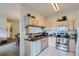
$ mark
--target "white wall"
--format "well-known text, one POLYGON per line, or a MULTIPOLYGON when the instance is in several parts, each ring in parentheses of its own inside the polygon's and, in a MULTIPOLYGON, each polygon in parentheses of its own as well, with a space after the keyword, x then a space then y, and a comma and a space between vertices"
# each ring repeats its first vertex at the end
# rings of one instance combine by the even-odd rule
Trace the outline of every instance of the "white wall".
POLYGON ((3 16, 0 16, 0 28, 7 28, 6 23, 7 25, 7 17, 3 16))
POLYGON ((15 38, 15 36, 18 32, 19 34, 19 29, 20 25, 19 20, 13 20, 12 23, 12 37, 15 38))
POLYGON ((20 53, 21 57, 23 55, 25 55, 25 43, 24 39, 26 31, 25 33, 25 27, 26 23, 25 25, 27 18, 27 16, 25 21, 24 19, 24 15, 28 15, 26 14, 29 13, 34 16, 36 17, 36 19, 40 20, 44 20, 44 18, 40 15, 38 14, 34 11, 29 8, 28 9, 26 5, 25 7, 22 3, 21 8, 22 8, 21 13, 20 28, 20 34, 21 32, 20 39, 20 53))
POLYGON ((3 16, 0 15, 0 41, 5 40, 7 40, 8 35, 6 34, 8 34, 7 29, 7 17, 3 16))
POLYGON ((55 20, 53 19, 57 20, 59 18, 57 17, 67 16, 68 20, 69 19, 72 17, 77 17, 77 16, 79 12, 77 11, 72 11, 74 12, 70 11, 72 12, 68 11, 67 12, 61 11, 63 12, 60 12, 54 15, 49 16, 45 19, 51 20, 55 20))

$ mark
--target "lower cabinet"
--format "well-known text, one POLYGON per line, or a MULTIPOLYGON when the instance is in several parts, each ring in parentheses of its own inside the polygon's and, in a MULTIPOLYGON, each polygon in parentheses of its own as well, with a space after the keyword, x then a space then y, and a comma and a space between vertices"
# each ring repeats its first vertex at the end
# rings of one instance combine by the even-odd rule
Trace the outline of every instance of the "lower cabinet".
POLYGON ((41 40, 39 40, 32 43, 32 55, 34 56, 38 55, 41 51, 41 40))
POLYGON ((50 37, 48 37, 48 46, 52 46, 52 38, 50 37))
POLYGON ((41 39, 36 41, 29 41, 25 40, 25 55, 28 56, 36 56, 40 54, 42 50, 46 48, 48 45, 48 39, 46 38, 41 39))
POLYGON ((56 37, 48 37, 48 46, 52 47, 56 47, 56 37))
POLYGON ((45 38, 41 40, 41 50, 43 51, 48 45, 48 38, 45 38))
POLYGON ((75 39, 69 39, 69 52, 76 53, 76 46, 75 39))
POLYGON ((25 55, 28 56, 34 56, 38 55, 41 51, 41 40, 33 41, 27 41, 26 39, 25 44, 25 55))

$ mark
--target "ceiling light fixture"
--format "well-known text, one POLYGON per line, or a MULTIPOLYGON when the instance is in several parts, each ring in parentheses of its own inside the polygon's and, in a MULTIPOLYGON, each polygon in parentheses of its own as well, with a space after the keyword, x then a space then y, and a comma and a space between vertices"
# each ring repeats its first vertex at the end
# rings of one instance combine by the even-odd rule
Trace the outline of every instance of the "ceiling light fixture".
POLYGON ((57 11, 56 7, 54 3, 52 3, 52 5, 55 11, 57 11))
POLYGON ((58 11, 60 11, 60 9, 57 3, 55 3, 56 6, 58 11))
POLYGON ((56 11, 60 11, 60 9, 57 3, 52 3, 52 5, 55 10, 56 11))

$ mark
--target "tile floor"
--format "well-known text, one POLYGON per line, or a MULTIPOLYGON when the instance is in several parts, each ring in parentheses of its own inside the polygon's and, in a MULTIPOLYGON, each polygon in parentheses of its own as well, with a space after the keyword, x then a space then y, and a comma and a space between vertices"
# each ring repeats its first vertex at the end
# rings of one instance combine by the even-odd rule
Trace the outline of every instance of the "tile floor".
POLYGON ((0 52, 0 56, 19 56, 19 47, 16 45, 16 42, 10 43, 8 45, 0 47, 0 51, 2 51, 2 52, 0 52), (4 49, 3 48, 4 48, 4 49), (3 49, 3 50, 2 50, 3 49))
POLYGON ((17 49, 14 51, 10 51, 6 53, 0 54, 0 56, 19 56, 19 51, 17 49))
POLYGON ((53 47, 48 47, 42 52, 41 52, 39 56, 75 56, 75 53, 67 52, 59 50, 53 47))

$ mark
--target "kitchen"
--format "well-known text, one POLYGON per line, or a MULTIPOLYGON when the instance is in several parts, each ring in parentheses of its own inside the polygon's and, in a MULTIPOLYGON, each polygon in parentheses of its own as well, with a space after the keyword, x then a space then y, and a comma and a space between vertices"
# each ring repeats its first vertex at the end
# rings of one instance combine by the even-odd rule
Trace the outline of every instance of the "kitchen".
POLYGON ((20 55, 23 56, 74 56, 78 55, 78 47, 77 32, 78 24, 77 26, 78 14, 79 14, 78 10, 79 10, 78 8, 79 4, 71 3, 58 3, 58 6, 57 3, 27 3, 25 4, 21 4, 21 8, 22 8, 21 12, 20 29, 20 55), (58 7, 59 5, 59 9, 58 7), (57 11, 56 9, 57 7, 57 11))

